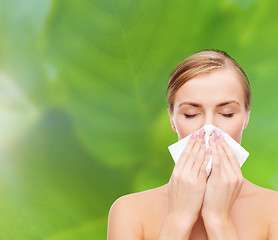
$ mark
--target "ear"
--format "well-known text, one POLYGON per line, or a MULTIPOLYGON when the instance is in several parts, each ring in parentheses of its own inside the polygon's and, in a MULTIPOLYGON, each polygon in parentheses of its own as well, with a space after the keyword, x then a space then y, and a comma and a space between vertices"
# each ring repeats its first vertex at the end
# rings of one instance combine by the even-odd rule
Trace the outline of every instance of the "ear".
POLYGON ((176 129, 175 124, 173 118, 173 112, 170 111, 169 107, 166 109, 168 110, 168 114, 170 119, 170 124, 174 132, 176 132, 176 129))
POLYGON ((244 123, 243 130, 246 129, 247 125, 248 125, 250 116, 250 111, 251 111, 250 109, 247 113, 246 118, 244 123))

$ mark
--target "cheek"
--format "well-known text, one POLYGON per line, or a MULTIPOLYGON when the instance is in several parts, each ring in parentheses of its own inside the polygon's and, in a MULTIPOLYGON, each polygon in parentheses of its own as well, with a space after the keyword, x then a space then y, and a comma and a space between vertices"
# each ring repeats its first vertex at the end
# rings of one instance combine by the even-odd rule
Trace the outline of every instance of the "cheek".
POLYGON ((230 133, 228 133, 232 138, 240 144, 241 143, 242 135, 242 126, 240 126, 240 127, 232 129, 233 131, 230 133))
POLYGON ((241 143, 243 127, 244 123, 244 121, 242 120, 235 123, 236 122, 234 122, 230 124, 223 126, 222 130, 228 134, 236 141, 240 144, 241 143))
MULTIPOLYGON (((241 143, 242 133, 244 123, 244 119, 241 117, 232 121, 233 120, 217 121, 213 123, 213 124, 228 134, 236 141, 240 144, 241 143)), ((176 130, 178 137, 179 140, 191 134, 195 131, 199 130, 204 125, 202 121, 198 119, 185 121, 184 116, 176 116, 175 121, 176 130)))
POLYGON ((176 130, 178 137, 179 140, 191 134, 195 131, 199 130, 201 127, 200 123, 197 121, 196 120, 194 121, 191 120, 191 121, 188 120, 186 121, 184 116, 178 116, 180 117, 176 117, 175 122, 176 130))

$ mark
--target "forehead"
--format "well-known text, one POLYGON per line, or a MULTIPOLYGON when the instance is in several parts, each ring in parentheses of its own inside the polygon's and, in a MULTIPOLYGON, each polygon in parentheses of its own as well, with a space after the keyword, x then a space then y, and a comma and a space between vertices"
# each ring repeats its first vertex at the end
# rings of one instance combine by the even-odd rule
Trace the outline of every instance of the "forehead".
POLYGON ((186 82, 176 93, 175 98, 175 105, 183 101, 191 101, 204 104, 215 104, 226 101, 234 100, 238 101, 242 105, 244 105, 244 92, 242 83, 238 75, 233 70, 227 69, 218 69, 220 70, 215 70, 209 73, 200 74, 186 82))

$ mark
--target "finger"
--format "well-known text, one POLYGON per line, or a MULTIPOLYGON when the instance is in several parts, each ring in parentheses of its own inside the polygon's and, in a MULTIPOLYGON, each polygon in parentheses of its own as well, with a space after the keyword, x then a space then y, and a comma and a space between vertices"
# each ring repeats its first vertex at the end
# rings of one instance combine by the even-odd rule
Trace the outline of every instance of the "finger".
POLYGON ((221 134, 219 138, 222 146, 222 147, 228 158, 235 173, 242 174, 240 167, 240 165, 237 158, 235 154, 232 150, 229 145, 226 141, 222 135, 221 134))
POLYGON ((231 198, 234 199, 237 197, 240 191, 242 184, 243 180, 243 176, 241 171, 239 167, 238 169, 238 166, 234 166, 240 171, 237 172, 232 165, 231 161, 229 160, 229 156, 226 155, 228 154, 224 151, 224 147, 222 144, 222 140, 223 139, 219 138, 218 143, 219 154, 221 157, 221 161, 224 169, 225 169, 222 173, 223 178, 229 179, 227 180, 231 183, 233 183, 233 188, 230 188, 231 194, 231 198))
POLYGON ((202 137, 202 141, 199 152, 196 157, 196 159, 194 163, 192 168, 192 172, 196 174, 197 177, 200 171, 200 169, 205 158, 206 151, 206 147, 204 137, 202 137))
POLYGON ((225 177, 232 174, 235 174, 232 166, 225 151, 224 151, 223 147, 219 138, 218 138, 216 142, 217 146, 218 154, 220 160, 221 170, 221 174, 225 177))
POLYGON ((184 165, 183 169, 187 172, 191 172, 194 164, 195 163, 200 150, 201 146, 202 145, 204 141, 203 136, 204 138, 204 130, 201 130, 199 134, 195 144, 192 149, 187 160, 184 164, 184 165))
POLYGON ((207 175, 206 169, 210 159, 212 155, 212 151, 210 147, 209 147, 206 152, 205 157, 202 163, 199 173, 198 177, 205 178, 206 180, 208 176, 207 175))
POLYGON ((173 173, 175 172, 177 173, 181 172, 185 162, 186 161, 196 142, 197 138, 197 132, 194 132, 189 139, 187 144, 183 151, 182 152, 177 163, 174 168, 173 173))
POLYGON ((214 136, 214 133, 210 138, 210 142, 212 150, 212 173, 210 173, 218 176, 220 176, 221 166, 220 167, 220 162, 217 149, 217 146, 215 142, 216 140, 216 135, 217 137, 216 132, 214 136))

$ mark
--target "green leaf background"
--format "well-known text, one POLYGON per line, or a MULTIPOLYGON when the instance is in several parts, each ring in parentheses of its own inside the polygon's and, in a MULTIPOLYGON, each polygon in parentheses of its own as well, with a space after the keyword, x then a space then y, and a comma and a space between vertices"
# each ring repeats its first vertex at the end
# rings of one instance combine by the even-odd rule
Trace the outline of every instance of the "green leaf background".
POLYGON ((207 48, 224 49, 242 65, 250 79, 253 97, 250 123, 244 134, 242 145, 250 152, 250 156, 242 168, 243 174, 249 181, 267 188, 278 190, 278 115, 277 111, 278 69, 278 19, 277 14, 278 2, 273 0, 222 0, 174 1, 143 0, 139 1, 117 0, 0 0, 0 197, 0 239, 48 240, 81 239, 105 239, 109 207, 119 196, 160 186, 168 181, 174 164, 166 147, 177 140, 177 136, 171 131, 167 114, 165 91, 170 71, 184 58, 196 51, 207 48))

